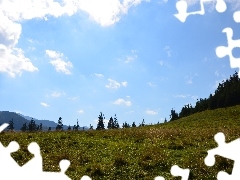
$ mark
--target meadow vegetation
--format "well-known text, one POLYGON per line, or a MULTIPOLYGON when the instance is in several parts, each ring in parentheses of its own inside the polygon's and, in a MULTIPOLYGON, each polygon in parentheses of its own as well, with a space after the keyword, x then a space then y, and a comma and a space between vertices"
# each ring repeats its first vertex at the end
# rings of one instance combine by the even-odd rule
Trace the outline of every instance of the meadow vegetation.
POLYGON ((217 147, 217 144, 214 139, 214 135, 219 132, 223 132, 226 137, 226 143, 240 137, 240 105, 230 107, 204 111, 173 121, 157 125, 147 125, 143 127, 139 127, 118 129, 79 131, 67 131, 59 132, 55 131, 45 132, 21 132, 17 133, 11 132, 2 132, 0 136, 0 141, 5 147, 12 141, 17 141, 20 145, 21 149, 17 152, 13 153, 12 156, 21 166, 33 157, 27 150, 28 144, 34 141, 38 143, 41 149, 41 153, 43 158, 43 171, 59 171, 59 160, 66 159, 70 160, 71 164, 66 173, 71 179, 80 180, 83 175, 87 175, 94 179, 141 179, 152 180, 157 176, 162 176, 166 179, 182 179, 179 177, 174 177, 170 174, 170 170, 173 165, 178 165, 182 168, 190 168, 190 179, 216 179, 217 173, 222 170, 231 173, 234 161, 217 156, 216 163, 213 167, 209 167, 204 164, 204 159, 210 149, 217 147))

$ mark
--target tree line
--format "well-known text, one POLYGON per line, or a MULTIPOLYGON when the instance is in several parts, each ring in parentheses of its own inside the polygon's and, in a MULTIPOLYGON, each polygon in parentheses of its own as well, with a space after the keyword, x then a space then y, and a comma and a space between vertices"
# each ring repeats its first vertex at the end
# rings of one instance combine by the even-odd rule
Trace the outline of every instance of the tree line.
MULTIPOLYGON (((240 104, 240 79, 237 72, 232 75, 230 75, 230 78, 225 81, 222 81, 218 86, 214 93, 209 95, 209 97, 204 99, 200 98, 196 103, 195 108, 190 104, 184 105, 178 114, 173 108, 170 115, 170 122, 193 114, 199 112, 207 110, 212 110, 218 108, 222 108, 236 105, 240 104)), ((98 119, 96 130, 110 129, 114 129, 136 127, 146 126, 144 119, 143 118, 142 122, 137 126, 134 121, 131 125, 125 121, 120 128, 118 121, 117 116, 111 117, 106 121, 104 115, 101 111, 98 119), (107 122, 107 128, 104 123, 107 122)), ((32 117, 32 119, 27 125, 27 122, 22 125, 21 131, 25 132, 27 131, 31 132, 38 131, 42 131, 42 122, 39 126, 35 122, 32 117)), ((56 131, 63 131, 63 124, 62 119, 60 116, 57 125, 55 128, 56 131)), ((77 119, 77 124, 72 127, 69 125, 67 129, 69 131, 78 131, 80 127, 77 119)), ((9 121, 8 130, 13 131, 14 129, 14 124, 13 119, 9 121)), ((90 123, 90 130, 93 130, 93 127, 90 123)), ((49 126, 48 131, 53 130, 49 126)), ((167 120, 165 117, 164 124, 167 120)), ((160 124, 159 122, 156 124, 160 124)), ((83 129, 84 131, 84 126, 83 129)))
POLYGON ((225 81, 223 79, 222 83, 219 83, 217 88, 213 94, 210 94, 208 98, 204 98, 204 99, 200 98, 198 101, 198 98, 195 107, 194 107, 190 104, 188 104, 182 107, 181 111, 178 114, 173 108, 171 111, 170 117, 170 121, 173 121, 183 117, 185 117, 195 113, 200 112, 207 110, 211 110, 219 108, 223 108, 233 106, 240 104, 240 79, 237 72, 236 72, 232 75, 230 75, 230 78, 225 81))

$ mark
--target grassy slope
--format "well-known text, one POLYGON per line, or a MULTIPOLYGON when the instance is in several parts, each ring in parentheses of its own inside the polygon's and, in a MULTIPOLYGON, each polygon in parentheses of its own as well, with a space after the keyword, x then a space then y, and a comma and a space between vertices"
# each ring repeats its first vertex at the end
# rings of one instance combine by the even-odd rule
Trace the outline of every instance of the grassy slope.
POLYGON ((153 180, 155 176, 163 176, 167 179, 182 179, 171 176, 170 172, 171 166, 176 164, 183 168, 190 168, 192 176, 188 179, 216 179, 216 175, 220 170, 224 170, 230 173, 234 162, 217 156, 216 163, 213 167, 207 167, 204 163, 204 159, 207 155, 207 151, 218 146, 214 140, 214 135, 219 132, 223 132, 226 137, 226 143, 240 137, 240 105, 235 107, 225 108, 202 112, 178 120, 174 122, 158 125, 116 130, 93 131, 81 132, 56 132, 34 133, 4 133, 0 135, 0 140, 5 147, 14 140, 20 144, 21 149, 12 155, 21 166, 33 157, 28 151, 27 147, 30 142, 35 141, 40 145, 43 158, 44 167, 44 171, 59 171, 59 161, 65 158, 71 161, 71 165, 66 173, 70 178, 78 180, 84 175, 88 175, 94 179, 149 179, 153 180))

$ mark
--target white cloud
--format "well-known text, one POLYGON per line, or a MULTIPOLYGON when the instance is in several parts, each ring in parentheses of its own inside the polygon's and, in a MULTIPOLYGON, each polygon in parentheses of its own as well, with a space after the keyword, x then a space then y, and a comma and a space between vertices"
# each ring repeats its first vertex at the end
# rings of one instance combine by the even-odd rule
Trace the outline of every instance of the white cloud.
POLYGON ((117 89, 121 87, 122 86, 126 87, 127 86, 127 82, 125 81, 120 83, 112 79, 108 79, 109 84, 106 85, 106 88, 113 89, 117 89))
POLYGON ((151 82, 149 82, 148 85, 152 87, 156 87, 156 84, 155 84, 151 82))
POLYGON ((157 115, 159 113, 157 111, 151 110, 146 110, 146 114, 153 115, 157 115))
POLYGON ((131 114, 135 112, 133 111, 127 111, 129 112, 125 112, 125 114, 131 114))
POLYGON ((194 95, 190 97, 193 99, 196 100, 198 99, 198 96, 194 95))
POLYGON ((80 96, 77 96, 68 98, 70 100, 74 101, 78 99, 79 97, 80 96))
POLYGON ((125 81, 120 83, 123 85, 122 86, 126 87, 127 86, 127 82, 125 81))
POLYGON ((108 26, 114 24, 120 20, 120 16, 127 13, 129 8, 136 5, 140 4, 143 0, 122 0, 124 1, 117 0, 103 0, 99 1, 93 0, 64 0, 60 3, 52 0, 27 0, 23 3, 18 0, 5 1, 2 2, 0 10, 1 10, 9 17, 14 21, 27 20, 35 18, 41 18, 47 20, 47 16, 59 17, 65 14, 70 16, 74 14, 78 11, 83 11, 87 13, 90 17, 90 18, 103 26, 108 26))
POLYGON ((27 71, 31 72, 38 71, 38 68, 33 65, 29 59, 25 57, 23 51, 19 48, 8 48, 5 46, 1 44, 0 45, 0 72, 7 73, 9 76, 14 77, 17 75, 21 75, 23 71, 27 71))
POLYGON ((85 112, 83 110, 79 110, 77 111, 79 114, 83 114, 85 112))
POLYGON ((168 56, 169 57, 173 56, 172 55, 172 51, 169 46, 165 46, 164 49, 168 56))
POLYGON ((18 48, 15 47, 20 37, 21 31, 22 30, 21 25, 16 23, 12 21, 2 12, 1 11, 1 6, 0 9, 0 17, 1 21, 0 30, 0 72, 6 73, 7 74, 12 77, 14 77, 17 75, 21 75, 23 71, 27 71, 31 72, 38 71, 38 68, 34 66, 28 58, 24 56, 24 51, 23 53, 22 49, 18 48))
POLYGON ((158 63, 162 66, 164 62, 163 60, 160 60, 158 63))
POLYGON ((103 74, 99 74, 95 73, 95 76, 99 78, 103 78, 105 76, 103 74))
POLYGON ((41 102, 40 104, 45 107, 51 106, 46 103, 41 102))
POLYGON ((113 102, 113 104, 118 105, 122 105, 131 106, 131 101, 127 100, 125 100, 120 98, 118 99, 117 100, 113 102))
POLYGON ((191 96, 189 95, 181 94, 179 95, 174 95, 174 97, 179 98, 185 98, 191 96))
POLYGON ((137 55, 132 55, 134 56, 127 56, 125 62, 125 63, 129 63, 133 61, 137 58, 137 55))
POLYGON ((68 68, 72 68, 73 66, 71 62, 70 61, 66 62, 63 60, 61 59, 65 57, 64 56, 63 53, 61 53, 54 51, 50 50, 46 50, 46 55, 48 55, 48 57, 52 59, 50 62, 55 68, 57 72, 61 72, 68 75, 72 74, 68 68))
MULTIPOLYGON (((119 21, 122 15, 128 13, 128 9, 139 4, 143 1, 150 1, 148 0, 103 0, 99 1, 93 0, 63 0, 59 2, 52 0, 25 0, 24 2, 17 0, 1 0, 0 13, 1 24, 0 29, 0 72, 4 72, 13 77, 14 77, 18 74, 19 76, 24 71, 33 72, 39 70, 31 62, 29 59, 24 56, 24 52, 19 48, 15 48, 16 44, 17 44, 20 37, 22 28, 20 22, 24 20, 29 20, 37 18, 48 20, 48 16, 52 16, 56 18, 66 14, 66 15, 71 16, 79 11, 83 11, 87 13, 91 19, 97 22, 102 26, 109 26, 119 21)), ((62 72, 66 74, 71 74, 67 67, 72 67, 71 61, 67 63, 60 59, 51 61, 57 70, 62 72)), ((30 38, 29 40, 30 44, 32 41, 30 38)))
POLYGON ((65 93, 62 93, 55 91, 50 95, 53 97, 59 97, 63 95, 65 95, 65 93))
POLYGON ((137 54, 136 56, 137 50, 131 50, 131 55, 126 56, 125 63, 129 63, 132 62, 137 59, 137 54))

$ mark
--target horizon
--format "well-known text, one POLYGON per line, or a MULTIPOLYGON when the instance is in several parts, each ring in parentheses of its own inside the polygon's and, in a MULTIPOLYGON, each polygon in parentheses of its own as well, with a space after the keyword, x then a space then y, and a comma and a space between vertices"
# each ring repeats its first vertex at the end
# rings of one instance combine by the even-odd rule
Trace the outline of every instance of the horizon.
MULTIPOLYGON (((218 13, 215 8, 216 1, 204 2, 205 14, 189 16, 183 24, 173 15, 177 13, 176 1, 160 0, 103 0, 99 1, 81 0, 58 1, 46 0, 40 2, 34 1, 22 3, 16 0, 11 1, 3 0, 0 3, 0 17, 3 23, 0 27, 0 84, 0 100, 5 103, 0 104, 0 110, 14 112, 41 120, 48 120, 56 122, 61 116, 65 125, 75 124, 78 118, 80 127, 92 125, 96 128, 98 117, 101 111, 105 116, 105 128, 109 119, 116 114, 120 127, 125 121, 131 125, 134 121, 137 126, 144 120, 146 124, 152 124, 163 123, 165 118, 169 121, 170 112, 172 108, 178 113, 184 105, 189 104, 195 105, 197 99, 208 98, 222 81, 229 78, 238 69, 230 67, 229 57, 217 58, 215 51, 218 46, 227 46, 226 34, 221 31, 226 27, 230 27, 234 30, 233 39, 239 39, 240 35, 238 31, 240 24, 233 21, 233 13, 240 9, 240 4, 238 0, 225 0, 228 9, 223 13, 218 13)), ((188 0, 188 11, 191 12, 200 10, 200 0, 188 0)), ((233 48, 233 57, 240 57, 239 48, 233 48)))

